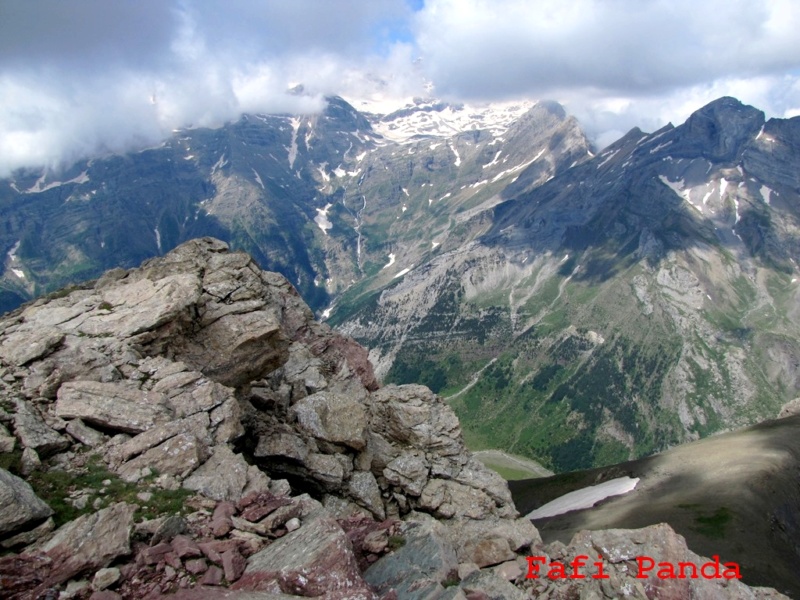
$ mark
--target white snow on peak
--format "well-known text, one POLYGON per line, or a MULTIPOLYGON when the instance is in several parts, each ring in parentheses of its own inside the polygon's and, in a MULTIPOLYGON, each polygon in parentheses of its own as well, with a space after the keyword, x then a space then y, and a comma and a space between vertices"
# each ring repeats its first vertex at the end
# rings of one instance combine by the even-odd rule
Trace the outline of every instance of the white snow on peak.
POLYGON ((328 218, 327 214, 329 210, 332 206, 329 202, 324 209, 316 208, 317 215, 314 219, 314 221, 326 236, 328 230, 332 228, 332 224, 328 218))
POLYGON ((25 275, 23 271, 19 269, 15 268, 10 269, 17 277, 21 279, 25 279, 25 275))
POLYGON ((391 253, 387 256, 389 257, 389 261, 383 268, 382 266, 382 270, 387 268, 394 264, 395 262, 395 253, 391 253))
POLYGON ((333 172, 334 175, 338 178, 344 177, 347 173, 344 169, 339 166, 333 172))
POLYGON ((406 268, 397 273, 393 278, 398 278, 403 276, 409 272, 410 272, 413 267, 414 266, 407 268, 406 268))
POLYGON ((359 162, 363 160, 367 154, 366 150, 365 152, 364 150, 363 152, 356 156, 356 161, 359 162))
POLYGON ((602 500, 614 496, 625 494, 635 489, 640 479, 626 476, 570 492, 549 502, 525 516, 529 519, 539 519, 563 514, 571 511, 589 508, 602 500))
POLYGON ((409 193, 407 189, 408 188, 401 188, 404 194, 408 197, 409 197, 409 193))
MULTIPOLYGON (((489 131, 495 138, 503 135, 512 123, 534 106, 536 102, 526 101, 479 104, 450 105, 433 100, 408 102, 404 107, 396 107, 392 112, 385 109, 368 111, 383 116, 381 120, 373 123, 373 129, 387 139, 401 143, 412 143, 421 136, 440 138, 448 138, 463 132, 475 130, 489 131), (406 109, 400 114, 392 116, 398 108, 406 109)), ((354 103, 359 110, 368 110, 366 103, 354 103)))
POLYGON ((728 181, 724 178, 720 178, 720 200, 724 195, 728 185, 728 181))
POLYGON ((401 209, 403 213, 407 211, 407 205, 405 204, 403 204, 401 209))

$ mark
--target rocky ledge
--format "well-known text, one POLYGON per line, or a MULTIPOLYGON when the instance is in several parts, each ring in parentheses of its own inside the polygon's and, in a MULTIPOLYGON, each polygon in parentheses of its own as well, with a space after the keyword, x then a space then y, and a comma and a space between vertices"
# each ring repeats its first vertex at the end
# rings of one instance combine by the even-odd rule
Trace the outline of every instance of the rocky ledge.
POLYGON ((587 551, 616 563, 611 581, 580 587, 596 596, 679 597, 688 590, 708 598, 779 598, 772 590, 754 590, 736 581, 692 581, 690 587, 634 580, 617 548, 638 544, 640 553, 688 553, 680 537, 667 528, 578 536, 571 547, 544 547, 534 525, 518 517, 505 482, 466 451, 457 418, 441 399, 420 385, 378 387, 364 348, 319 323, 284 277, 260 270, 248 255, 230 252, 224 243, 209 238, 194 240, 133 270, 112 270, 95 282, 40 299, 0 319, 0 507, 0 591, 7 598, 260 598, 323 597, 332 599, 576 597, 576 582, 526 579, 528 555, 559 557, 587 551))

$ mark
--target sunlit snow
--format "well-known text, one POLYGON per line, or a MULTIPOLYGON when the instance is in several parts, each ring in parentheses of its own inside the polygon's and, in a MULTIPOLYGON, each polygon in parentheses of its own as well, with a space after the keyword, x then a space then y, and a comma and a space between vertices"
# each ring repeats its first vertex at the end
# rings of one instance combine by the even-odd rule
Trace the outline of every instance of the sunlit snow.
POLYGON ((626 476, 608 481, 571 492, 553 500, 529 513, 525 518, 532 519, 537 519, 555 516, 576 510, 586 509, 609 497, 625 494, 633 490, 641 479, 626 476))
POLYGON ((316 208, 317 215, 314 219, 315 222, 323 232, 327 236, 327 230, 332 229, 332 224, 328 218, 327 214, 329 209, 333 206, 329 202, 324 209, 316 208))

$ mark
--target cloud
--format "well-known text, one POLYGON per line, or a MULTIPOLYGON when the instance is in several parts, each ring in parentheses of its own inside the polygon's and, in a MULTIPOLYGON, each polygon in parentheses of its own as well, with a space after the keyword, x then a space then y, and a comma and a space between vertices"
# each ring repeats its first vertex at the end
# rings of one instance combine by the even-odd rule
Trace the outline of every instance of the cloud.
POLYGON ((390 40, 385 28, 411 14, 411 8, 401 0, 319 2, 314 0, 252 2, 236 0, 226 2, 149 0, 110 2, 106 0, 77 0, 67 3, 60 0, 4 0, 0 5, 0 168, 0 178, 22 167, 46 166, 55 169, 80 158, 135 149, 158 143, 175 128, 185 126, 218 126, 244 112, 311 113, 323 108, 322 95, 369 84, 359 68, 370 62, 379 69, 404 46, 390 40), (304 82, 311 95, 297 96, 286 93, 291 83, 304 82))
POLYGON ((650 94, 730 76, 756 76, 800 66, 800 36, 795 35, 800 25, 800 7, 790 0, 668 0, 572 0, 540 0, 535 3, 523 0, 430 0, 417 16, 418 42, 432 79, 443 93, 480 98, 488 95, 545 94, 588 87, 600 92, 631 95, 650 94))
POLYGON ((0 177, 21 167, 46 165, 55 168, 79 158, 155 145, 176 128, 188 125, 217 126, 246 112, 318 112, 325 94, 381 99, 426 94, 425 82, 433 82, 435 95, 458 101, 545 97, 563 101, 601 146, 636 125, 651 131, 670 120, 677 123, 706 102, 727 93, 762 108, 772 117, 800 114, 800 5, 794 0, 418 0, 265 0, 257 3, 249 0, 119 0, 1 0, 0 11, 0 177), (301 81, 310 95, 298 97, 285 93, 288 87, 301 81))

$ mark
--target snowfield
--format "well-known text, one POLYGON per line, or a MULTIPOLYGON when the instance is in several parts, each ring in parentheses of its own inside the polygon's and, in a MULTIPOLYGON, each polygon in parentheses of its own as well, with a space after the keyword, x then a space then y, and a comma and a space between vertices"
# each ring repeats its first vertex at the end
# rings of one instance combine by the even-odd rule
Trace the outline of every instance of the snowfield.
POLYGON ((609 497, 625 494, 633 490, 641 479, 638 478, 622 477, 574 491, 557 498, 529 513, 525 518, 536 519, 551 517, 573 511, 592 507, 597 503, 609 497))

